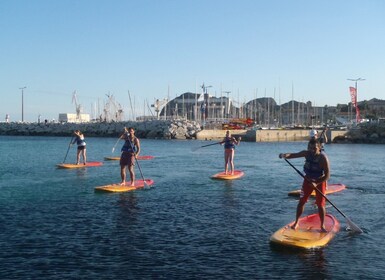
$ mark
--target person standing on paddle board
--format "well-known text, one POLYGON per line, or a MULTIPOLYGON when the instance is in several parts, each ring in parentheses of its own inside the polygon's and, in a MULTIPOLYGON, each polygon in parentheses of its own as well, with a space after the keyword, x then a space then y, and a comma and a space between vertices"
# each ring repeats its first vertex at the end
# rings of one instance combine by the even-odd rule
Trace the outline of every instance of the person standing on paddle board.
POLYGON ((75 138, 73 142, 71 143, 73 144, 77 143, 77 160, 76 164, 77 166, 80 162, 80 156, 82 155, 83 160, 83 164, 86 165, 86 144, 84 135, 78 130, 74 130, 75 138))
POLYGON ((134 128, 130 127, 131 128, 124 128, 124 133, 120 138, 126 140, 121 150, 120 164, 121 176, 121 185, 125 185, 126 181, 126 167, 128 167, 131 182, 130 186, 135 186, 135 177, 134 168, 135 158, 139 155, 140 151, 140 143, 139 139, 135 136, 135 132, 134 128))
POLYGON ((234 173, 234 163, 235 145, 239 145, 240 141, 241 141, 241 137, 238 137, 238 139, 235 139, 230 133, 227 129, 225 139, 219 144, 223 145, 224 143, 224 148, 225 168, 225 174, 228 174, 228 170, 230 166, 230 174, 233 175, 234 173))
POLYGON ((315 139, 321 143, 321 150, 324 150, 324 146, 328 141, 328 137, 327 139, 326 132, 327 128, 325 127, 326 128, 322 131, 321 135, 318 135, 318 131, 314 129, 313 128, 310 132, 310 140, 313 139, 315 139))
MULTIPOLYGON (((330 168, 329 161, 325 153, 321 151, 321 143, 315 139, 311 139, 308 144, 308 149, 297 153, 283 153, 279 154, 279 158, 283 158, 287 159, 305 157, 305 162, 304 166, 305 178, 302 187, 299 201, 297 206, 295 223, 290 226, 294 229, 296 229, 298 225, 298 221, 304 210, 305 205, 315 187, 324 194, 326 191, 327 181, 330 177, 330 168)), ((318 192, 316 192, 316 202, 321 223, 321 231, 326 231, 324 225, 324 221, 326 213, 325 206, 325 198, 318 192)))

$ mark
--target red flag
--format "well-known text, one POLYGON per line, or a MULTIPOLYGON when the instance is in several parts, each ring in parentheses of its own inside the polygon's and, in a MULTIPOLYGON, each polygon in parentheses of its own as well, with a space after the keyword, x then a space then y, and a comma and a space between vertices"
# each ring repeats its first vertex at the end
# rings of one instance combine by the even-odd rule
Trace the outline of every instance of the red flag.
POLYGON ((357 93, 356 88, 352 87, 348 88, 350 89, 350 93, 353 106, 356 108, 357 106, 357 93))
POLYGON ((353 107, 355 108, 356 114, 356 123, 359 123, 361 119, 360 117, 360 113, 359 109, 357 105, 357 93, 356 88, 353 87, 349 87, 352 103, 353 107))

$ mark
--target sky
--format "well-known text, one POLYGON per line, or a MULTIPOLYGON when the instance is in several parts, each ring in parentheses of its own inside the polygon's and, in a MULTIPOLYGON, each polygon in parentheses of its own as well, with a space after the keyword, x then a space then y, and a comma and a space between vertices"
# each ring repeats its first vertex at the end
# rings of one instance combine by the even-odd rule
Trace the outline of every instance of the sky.
POLYGON ((202 93, 202 83, 208 86, 208 94, 218 97, 227 95, 238 104, 262 97, 273 97, 279 105, 294 100, 304 102, 311 101, 314 106, 345 104, 350 102, 349 86, 355 86, 355 82, 347 79, 366 79, 358 82, 358 101, 367 100, 374 98, 385 99, 385 0, 358 0, 289 0, 134 0, 0 0, 0 121, 5 121, 5 115, 9 114, 11 121, 21 121, 24 112, 24 121, 36 122, 40 114, 42 119, 57 119, 60 113, 76 113, 76 108, 72 96, 76 90, 77 104, 82 106, 82 112, 94 115, 101 111, 110 96, 122 107, 127 120, 133 113, 151 115, 147 108, 157 100, 172 99, 186 92, 202 93))

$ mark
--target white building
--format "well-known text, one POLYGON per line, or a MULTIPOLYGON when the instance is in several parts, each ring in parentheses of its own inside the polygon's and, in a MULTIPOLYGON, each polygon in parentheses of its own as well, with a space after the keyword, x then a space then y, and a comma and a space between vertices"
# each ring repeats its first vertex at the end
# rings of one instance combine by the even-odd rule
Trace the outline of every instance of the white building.
POLYGON ((90 120, 90 115, 88 114, 79 114, 79 115, 72 113, 60 113, 59 116, 58 121, 61 123, 65 122, 72 123, 76 123, 89 122, 90 120))

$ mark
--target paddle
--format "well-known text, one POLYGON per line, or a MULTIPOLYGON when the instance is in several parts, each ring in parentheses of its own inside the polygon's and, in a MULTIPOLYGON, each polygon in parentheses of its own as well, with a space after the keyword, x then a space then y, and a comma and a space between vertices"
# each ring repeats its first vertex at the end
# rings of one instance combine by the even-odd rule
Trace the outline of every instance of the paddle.
POLYGON ((324 135, 327 128, 327 124, 325 124, 321 133, 319 137, 318 136, 318 141, 319 141, 323 149, 323 139, 324 141, 324 144, 328 143, 327 142, 327 138, 325 134, 325 139, 324 139, 323 138, 323 134, 324 135))
POLYGON ((72 136, 70 143, 69 143, 67 151, 65 156, 63 162, 64 163, 67 157, 72 143, 74 136, 72 136))
POLYGON ((222 142, 218 142, 210 144, 209 144, 197 147, 194 147, 190 149, 193 151, 195 151, 201 148, 211 146, 213 145, 222 144, 222 142))
POLYGON ((114 153, 116 147, 121 138, 122 137, 119 137, 112 149, 112 153, 114 153))
POLYGON ((363 231, 355 224, 339 209, 317 188, 315 183, 312 182, 307 178, 290 162, 285 158, 284 158, 287 163, 302 177, 309 182, 313 184, 314 189, 320 194, 337 210, 346 220, 351 230, 358 233, 363 233, 363 231))

